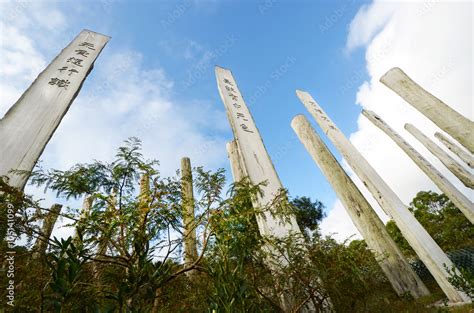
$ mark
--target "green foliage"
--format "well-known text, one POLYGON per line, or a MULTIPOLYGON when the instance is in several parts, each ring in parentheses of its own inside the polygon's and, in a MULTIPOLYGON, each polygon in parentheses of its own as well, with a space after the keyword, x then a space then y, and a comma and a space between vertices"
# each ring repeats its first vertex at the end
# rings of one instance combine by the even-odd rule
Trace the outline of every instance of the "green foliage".
POLYGON ((462 268, 457 269, 453 266, 452 268, 446 268, 450 276, 449 281, 456 289, 461 291, 468 295, 474 301, 474 274, 462 268))
MULTIPOLYGON (((363 240, 341 244, 330 238, 322 238, 316 229, 323 216, 323 203, 303 197, 288 201, 287 191, 283 189, 267 207, 255 207, 255 199, 262 195, 262 184, 254 185, 247 179, 234 183, 226 194, 224 170, 211 171, 195 167, 193 175, 199 258, 189 266, 182 265, 183 225, 182 218, 183 202, 179 177, 160 177, 157 160, 144 160, 139 139, 131 138, 118 150, 112 162, 95 161, 89 164, 78 164, 67 170, 43 170, 40 166, 31 174, 31 183, 55 192, 66 200, 88 198, 92 206, 79 209, 73 201, 71 211, 62 214, 76 230, 73 238, 49 240, 49 250, 38 258, 32 253, 31 244, 39 235, 38 221, 42 220, 45 211, 38 202, 9 186, 4 179, 0 179, 0 208, 5 214, 8 204, 15 207, 14 238, 24 234, 28 240, 26 247, 16 247, 19 257, 16 263, 16 306, 20 312, 36 312, 39 308, 46 312, 296 312, 303 310, 322 312, 324 303, 330 298, 336 312, 428 312, 423 301, 397 297, 363 240), (272 216, 288 221, 294 214, 304 233, 278 238, 260 235, 257 221, 272 216)), ((431 225, 430 231, 439 233, 446 244, 458 235, 457 247, 472 234, 472 228, 466 226, 458 211, 442 196, 426 193, 414 200, 413 211, 418 218, 431 225), (446 224, 466 232, 461 234, 443 229, 446 224)), ((2 238, 0 252, 6 251, 5 226, 1 224, 2 238)), ((453 284, 466 289, 466 280, 453 276, 453 284)), ((393 226, 390 234, 400 236, 395 240, 400 244, 404 240, 393 226)), ((0 277, 0 283, 4 284, 5 277, 0 277)))
POLYGON ((0 213, 2 217, 0 224, 0 247, 6 248, 6 240, 11 241, 18 239, 21 234, 27 234, 30 239, 34 232, 38 229, 32 224, 36 221, 39 215, 39 202, 32 199, 32 197, 24 194, 19 190, 8 185, 8 178, 0 176, 0 213), (28 209, 30 209, 30 214, 28 214, 28 209))
MULTIPOLYGON (((124 146, 119 148, 115 159, 111 162, 102 162, 96 161, 90 164, 79 164, 66 171, 54 170, 44 171, 40 168, 31 174, 31 183, 41 185, 67 199, 91 196, 93 200, 92 208, 82 212, 77 210, 71 214, 78 236, 72 239, 51 242, 52 253, 42 257, 50 267, 51 277, 50 282, 45 282, 45 299, 53 299, 52 305, 56 308, 61 307, 74 308, 83 307, 82 301, 84 297, 77 296, 76 291, 82 296, 90 292, 92 303, 99 303, 102 308, 123 311, 133 311, 135 307, 152 307, 155 290, 172 279, 180 269, 172 259, 173 253, 180 245, 180 241, 171 241, 169 234, 171 230, 179 230, 181 213, 179 180, 171 178, 160 178, 155 166, 159 163, 155 160, 145 160, 140 152, 141 146, 139 139, 131 138, 125 142, 124 146), (153 259, 156 254, 164 255, 160 261, 154 263, 153 259), (136 189, 143 189, 146 196, 140 194, 136 189)), ((26 197, 17 201, 17 207, 33 207, 26 197)), ((36 233, 22 231, 34 239, 36 233)), ((9 195, 18 197, 13 190, 9 195)), ((50 305, 41 303, 43 307, 50 305)))
POLYGON ((309 197, 296 197, 289 202, 295 209, 294 211, 297 222, 301 229, 306 235, 317 230, 320 223, 324 216, 324 206, 322 202, 316 200, 313 203, 309 197))
POLYGON ((70 299, 74 297, 81 296, 78 287, 85 262, 86 262, 86 251, 80 245, 76 247, 72 240, 72 236, 67 239, 60 239, 54 238, 54 246, 53 251, 46 259, 47 264, 51 271, 51 278, 48 285, 52 292, 48 298, 51 299, 56 312, 61 312, 67 306, 70 299))
POLYGON ((213 283, 209 298, 210 308, 222 312, 258 312, 271 311, 269 304, 262 300, 253 284, 255 272, 250 271, 258 265, 259 261, 257 253, 263 243, 259 234, 251 199, 260 192, 258 186, 253 186, 246 180, 234 185, 230 191, 230 197, 219 210, 214 211, 214 215, 211 221, 213 236, 213 243, 208 255, 206 269, 213 283))
POLYGON ((77 164, 70 169, 65 171, 55 169, 46 171, 39 165, 30 175, 30 184, 38 186, 44 186, 45 191, 49 189, 56 192, 58 196, 64 196, 67 200, 71 197, 76 198, 88 194, 93 194, 99 192, 110 193, 114 190, 121 197, 126 195, 130 195, 135 191, 136 183, 142 173, 146 173, 150 175, 154 175, 158 173, 155 167, 160 163, 156 160, 144 160, 141 151, 141 141, 135 137, 131 137, 125 141, 125 145, 118 149, 115 160, 111 162, 106 162, 96 161, 90 164, 77 164))

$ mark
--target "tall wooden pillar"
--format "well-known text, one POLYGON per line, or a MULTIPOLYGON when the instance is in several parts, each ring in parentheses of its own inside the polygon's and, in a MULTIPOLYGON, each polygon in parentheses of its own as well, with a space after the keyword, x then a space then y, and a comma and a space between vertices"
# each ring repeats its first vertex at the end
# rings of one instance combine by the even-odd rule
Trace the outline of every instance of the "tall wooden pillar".
POLYGON ((413 125, 408 123, 403 127, 411 134, 420 142, 435 156, 468 188, 474 189, 474 176, 465 169, 455 160, 445 152, 435 143, 425 135, 417 128, 413 125))
POLYGON ((183 214, 184 236, 184 262, 185 266, 190 266, 198 259, 196 236, 195 207, 193 191, 193 187, 192 172, 190 160, 187 156, 181 159, 181 172, 182 176, 181 181, 183 214))
POLYGON ((80 215, 78 223, 75 230, 74 239, 77 240, 79 239, 79 232, 82 236, 83 229, 83 227, 82 223, 90 216, 90 212, 93 204, 94 198, 92 195, 86 195, 84 198, 80 215))
POLYGON ((465 151, 454 143, 449 139, 445 136, 439 132, 435 132, 435 137, 451 151, 460 158, 463 162, 467 164, 471 169, 474 168, 474 158, 470 153, 465 151))
POLYGON ((428 92, 415 82, 399 68, 396 67, 391 69, 381 77, 380 81, 396 93, 420 112, 430 119, 434 123, 444 131, 454 138, 462 145, 468 149, 472 153, 474 153, 474 123, 428 92))
POLYGON ((93 68, 94 62, 108 41, 110 37, 87 30, 83 30, 48 66, 36 79, 20 98, 8 111, 0 121, 0 176, 5 175, 9 177, 9 185, 23 189, 28 177, 11 173, 10 170, 17 170, 32 171, 36 163, 59 124, 79 92, 86 78, 93 68))
MULTIPOLYGON (((254 200, 253 207, 264 208, 268 208, 272 205, 275 205, 275 199, 280 196, 283 190, 284 190, 273 164, 267 152, 259 131, 256 126, 252 116, 239 90, 236 82, 230 70, 215 66, 215 69, 218 89, 222 100, 226 109, 228 119, 230 123, 241 157, 242 165, 251 182, 256 185, 266 181, 266 185, 262 186, 262 194, 258 195, 254 200)), ((272 237, 281 239, 293 236, 302 240, 302 234, 294 216, 290 216, 286 218, 274 215, 270 210, 265 210, 262 216, 256 217, 260 234, 265 238, 272 237)), ((268 262, 270 269, 273 263, 276 267, 283 265, 287 265, 287 256, 281 255, 281 256, 269 258, 268 262)), ((292 295, 282 295, 282 306, 287 310, 291 310, 293 302, 292 295)), ((332 305, 328 299, 323 302, 324 309, 330 310, 332 305)), ((275 254, 279 254, 269 245, 266 247, 275 254)))
MULTIPOLYGON (((267 185, 262 187, 263 195, 257 199, 256 207, 264 208, 273 202, 274 198, 280 194, 283 189, 282 185, 264 145, 263 141, 252 117, 244 101, 231 72, 225 68, 216 67, 216 74, 219 92, 226 109, 228 118, 230 123, 241 154, 243 166, 246 170, 250 180, 254 185, 266 181, 267 185)), ((264 236, 286 237, 291 234, 302 234, 294 216, 287 221, 274 216, 269 212, 265 212, 265 218, 257 218, 260 232, 264 236)))
POLYGON ((469 296, 455 289, 448 280, 450 276, 444 266, 451 268, 453 264, 422 226, 398 197, 352 144, 329 118, 326 114, 319 106, 309 93, 301 91, 297 91, 297 95, 320 126, 344 157, 351 167, 387 214, 393 219, 406 239, 429 270, 450 301, 455 302, 470 302, 469 296))
POLYGON ((331 185, 347 211, 355 225, 365 240, 370 250, 374 253, 378 263, 398 295, 409 293, 415 298, 429 294, 428 290, 424 284, 406 260, 394 241, 387 232, 386 227, 368 202, 321 139, 314 130, 306 118, 302 115, 298 115, 292 120, 291 125, 293 129, 315 162, 319 167, 331 185))
POLYGON ((40 237, 36 239, 35 245, 33 249, 34 252, 33 257, 37 258, 38 257, 45 254, 48 246, 48 243, 50 239, 56 222, 62 208, 62 204, 54 204, 46 215, 43 220, 43 224, 41 228, 41 233, 40 237))
POLYGON ((397 133, 377 115, 374 112, 363 110, 362 114, 370 120, 374 125, 378 127, 388 135, 418 166, 440 189, 464 214, 471 222, 474 222, 474 208, 469 199, 465 196, 453 185, 430 163, 397 133))

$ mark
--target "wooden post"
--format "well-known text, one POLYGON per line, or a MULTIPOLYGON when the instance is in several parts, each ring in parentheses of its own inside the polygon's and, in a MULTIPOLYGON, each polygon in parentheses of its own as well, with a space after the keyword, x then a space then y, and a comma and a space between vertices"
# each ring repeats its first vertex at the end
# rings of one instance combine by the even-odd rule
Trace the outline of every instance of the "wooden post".
POLYGON ((106 36, 87 30, 83 30, 49 65, 37 78, 0 121, 0 176, 6 175, 10 178, 8 182, 11 186, 23 189, 28 177, 11 173, 10 170, 17 170, 32 171, 39 157, 75 98, 79 92, 83 83, 93 67, 94 62, 110 38, 106 36))
POLYGON ((34 251, 33 258, 37 258, 46 253, 47 247, 56 222, 60 212, 62 208, 62 204, 55 204, 51 206, 49 211, 44 218, 40 238, 37 238, 33 251, 34 251))
POLYGON ((420 142, 434 155, 468 188, 474 189, 474 176, 466 170, 455 160, 451 157, 445 152, 436 144, 413 125, 408 123, 403 127, 411 134, 420 142))
POLYGON ((376 213, 324 143, 311 126, 307 119, 302 115, 298 115, 292 120, 291 125, 293 129, 308 152, 319 167, 331 185, 347 211, 355 225, 365 240, 369 248, 374 254, 380 266, 398 295, 402 295, 408 292, 415 298, 422 296, 428 295, 429 291, 407 261, 395 243, 386 230, 385 226, 376 213))
POLYGON ((391 89, 428 118, 444 131, 454 138, 462 145, 468 149, 472 153, 474 153, 474 123, 453 109, 424 89, 410 78, 400 68, 396 67, 391 69, 381 77, 380 81, 391 89))
MULTIPOLYGON (((265 209, 275 204, 275 199, 280 196, 284 189, 276 172, 272 162, 267 152, 262 139, 251 114, 239 90, 236 82, 230 70, 216 66, 215 70, 218 89, 222 100, 226 109, 227 114, 242 161, 241 166, 253 184, 259 184, 266 181, 266 185, 261 187, 262 194, 253 199, 253 203, 254 207, 265 209)), ((265 238, 287 238, 294 235, 299 240, 303 240, 302 234, 294 216, 290 216, 286 218, 274 215, 270 210, 265 210, 262 215, 256 216, 258 226, 260 234, 265 238)), ((273 257, 268 259, 268 265, 273 270, 277 267, 283 265, 287 265, 287 260, 286 256, 282 255, 279 257, 273 257)), ((290 311, 294 303, 292 295, 284 293, 281 297, 281 303, 285 310, 290 311)), ((325 299, 323 305, 323 311, 331 310, 332 305, 329 299, 325 299)), ((265 247, 271 252, 276 255, 277 251, 269 245, 265 247)))
POLYGON ((229 160, 230 162, 232 174, 233 176, 234 182, 238 182, 242 180, 243 178, 247 176, 245 169, 243 166, 239 149, 235 140, 231 140, 233 141, 228 142, 226 146, 227 151, 229 160))
POLYGON ((370 111, 363 110, 362 114, 383 131, 415 162, 418 166, 440 189, 464 214, 471 222, 474 222, 474 209, 472 204, 467 197, 460 192, 430 163, 397 133, 392 129, 376 114, 370 111))
POLYGON ((140 218, 140 222, 144 230, 146 229, 146 225, 148 214, 149 213, 152 199, 150 188, 150 175, 147 173, 143 173, 140 179, 140 189, 138 199, 138 209, 140 218))
MULTIPOLYGON (((103 259, 107 252, 109 245, 109 238, 107 238, 107 234, 102 234, 98 239, 98 243, 97 247, 96 258, 99 260, 103 259)), ((113 188, 110 194, 107 198, 106 212, 111 212, 116 209, 117 203, 117 189, 113 188)), ((101 275, 102 265, 100 262, 93 262, 92 267, 93 276, 95 281, 99 280, 101 275)))
POLYGON ((80 224, 84 222, 85 218, 86 219, 89 217, 93 202, 94 199, 92 195, 86 195, 84 198, 82 206, 81 212, 78 223, 75 230, 74 239, 76 242, 79 238, 79 234, 80 232, 82 236, 83 234, 83 226, 80 224))
POLYGON ((450 301, 455 302, 471 302, 470 298, 465 294, 457 290, 449 283, 448 279, 450 276, 444 266, 453 267, 453 264, 422 226, 398 197, 370 165, 360 153, 329 118, 326 114, 319 106, 309 93, 301 91, 297 91, 297 95, 317 122, 346 160, 383 209, 395 222, 406 239, 433 276, 450 301))
MULTIPOLYGON (((246 170, 250 180, 254 185, 266 181, 267 185, 262 187, 263 195, 256 199, 256 207, 266 208, 280 194, 283 189, 282 185, 264 145, 263 141, 233 77, 231 72, 225 68, 215 67, 216 75, 220 96, 225 105, 229 121, 233 130, 236 143, 239 148, 241 154, 243 166, 246 170)), ((288 222, 282 219, 274 216, 268 212, 264 212, 265 218, 257 217, 259 229, 262 236, 273 236, 281 238, 293 234, 300 235, 301 232, 294 216, 290 217, 288 222)))
MULTIPOLYGON (((188 267, 194 263, 198 258, 196 238, 196 227, 194 207, 193 185, 192 174, 190 159, 184 156, 181 160, 181 166, 182 176, 181 181, 182 193, 183 215, 184 237, 184 263, 185 267, 188 267)), ((187 272, 191 274, 191 271, 187 272)))
POLYGON ((464 162, 471 168, 474 168, 474 157, 469 153, 465 151, 461 148, 451 141, 445 136, 439 132, 435 132, 435 137, 442 143, 451 151, 455 154, 464 162))

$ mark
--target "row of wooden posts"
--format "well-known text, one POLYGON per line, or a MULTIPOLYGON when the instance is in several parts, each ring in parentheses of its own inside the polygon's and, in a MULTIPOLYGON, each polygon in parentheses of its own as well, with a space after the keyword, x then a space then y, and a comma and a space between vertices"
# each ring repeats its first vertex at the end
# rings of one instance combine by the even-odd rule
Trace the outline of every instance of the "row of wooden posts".
MULTIPOLYGON (((54 59, 0 121, 0 174, 9 177, 9 184, 22 190, 28 178, 10 173, 11 169, 31 171, 92 68, 95 60, 110 38, 85 29, 54 59), (74 52, 78 46, 88 50, 88 54, 79 63, 69 61, 77 57, 74 52), (62 77, 64 65, 77 73, 71 77, 62 77), (67 88, 57 82, 68 80, 67 88)), ((357 228, 367 243, 396 292, 400 295, 409 293, 416 298, 430 293, 389 235, 383 223, 370 204, 303 115, 298 115, 291 122, 291 126, 306 149, 330 183, 357 228)), ((448 280, 449 274, 446 268, 453 268, 453 264, 395 193, 331 120, 309 93, 297 90, 296 94, 320 127, 344 158, 388 216, 393 219, 408 242, 428 269, 450 301, 459 303, 471 301, 467 295, 453 287, 448 280)), ((226 145, 234 182, 247 176, 254 185, 266 180, 262 195, 254 199, 254 207, 265 207, 272 203, 283 187, 250 112, 242 97, 232 73, 227 69, 216 67, 217 85, 235 138, 226 145)), ((417 84, 398 68, 392 68, 380 80, 433 122, 454 140, 439 132, 434 136, 470 168, 474 168, 474 124, 417 84)), ((473 224, 474 220, 474 204, 420 154, 375 113, 364 110, 362 114, 389 136, 451 200, 473 224)), ((191 264, 197 257, 191 166, 189 158, 182 158, 183 222, 185 226, 184 241, 184 264, 191 264)), ((415 137, 433 154, 468 188, 474 188, 474 177, 468 170, 413 125, 407 123, 404 128, 415 137)), ((280 238, 302 234, 294 217, 284 221, 266 211, 263 216, 256 216, 260 235, 280 238)), ((55 204, 46 216, 43 223, 42 238, 35 245, 35 251, 45 251, 61 206, 55 204)), ((89 211, 92 203, 90 198, 85 198, 82 216, 89 211)), ((330 308, 332 303, 328 300, 325 307, 330 308)), ((285 262, 280 259, 268 262, 285 262)))
MULTIPOLYGON (((430 293, 411 267, 389 235, 382 221, 357 187, 303 115, 297 115, 290 124, 300 140, 332 186, 359 231, 376 257, 382 269, 398 294, 409 293, 416 298, 430 293)), ((433 239, 410 212, 408 208, 331 120, 309 93, 297 90, 297 96, 330 140, 339 151, 388 216, 392 218, 400 229, 403 235, 429 270, 450 301, 455 302, 471 302, 470 298, 462 292, 455 289, 450 283, 448 269, 454 268, 453 264, 433 239)), ((227 110, 229 120, 234 133, 235 140, 228 144, 227 149, 235 181, 246 175, 255 183, 268 179, 270 186, 263 192, 275 195, 281 184, 266 152, 262 140, 234 79, 230 71, 217 67, 216 74, 220 93, 227 110)), ((429 93, 411 79, 400 68, 392 68, 381 78, 381 82, 394 91, 466 148, 468 153, 439 132, 435 136, 472 169, 473 138, 474 126, 473 122, 463 116, 429 93)), ((373 112, 364 110, 362 114, 388 135, 450 199, 473 224, 474 220, 474 210, 472 202, 464 195, 431 164, 378 116, 373 112)), ((414 126, 406 123, 405 128, 434 154, 466 187, 473 188, 473 175, 414 126)), ((280 227, 275 229, 275 221, 264 219, 259 226, 262 234, 280 236, 299 232, 298 225, 277 221, 280 227)), ((265 199, 261 199, 255 204, 261 206, 270 203, 265 199)))

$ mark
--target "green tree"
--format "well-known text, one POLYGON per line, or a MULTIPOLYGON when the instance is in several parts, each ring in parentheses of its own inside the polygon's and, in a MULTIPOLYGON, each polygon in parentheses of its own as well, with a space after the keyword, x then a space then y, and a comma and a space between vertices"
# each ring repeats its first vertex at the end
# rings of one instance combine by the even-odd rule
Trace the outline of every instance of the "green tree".
MULTIPOLYGON (((103 308, 110 308, 123 312, 151 310, 158 290, 182 274, 196 267, 201 258, 191 267, 183 269, 178 262, 181 239, 172 239, 171 232, 182 233, 181 220, 182 204, 179 179, 159 177, 158 160, 145 160, 141 152, 141 142, 136 138, 130 138, 118 149, 115 159, 111 162, 95 161, 89 164, 78 164, 67 170, 44 170, 39 166, 31 175, 31 183, 56 192, 58 197, 66 199, 92 197, 93 204, 88 211, 73 208, 64 216, 70 219, 77 235, 64 241, 50 240, 51 252, 41 257, 49 266, 51 278, 42 282, 43 286, 37 289, 45 291, 30 303, 30 308, 39 307, 51 310, 59 306, 71 311, 83 310, 94 310, 98 305, 103 308), (76 255, 77 247, 81 247, 80 261, 76 255), (48 299, 57 299, 52 302, 42 303, 48 299)), ((16 235, 26 234, 31 242, 37 236, 32 227, 26 228, 32 223, 27 215, 28 208, 38 211, 42 209, 28 197, 23 197, 20 192, 8 189, 6 184, 2 184, 2 189, 8 193, 0 193, 2 199, 18 208, 22 208, 21 215, 17 215, 20 227, 16 227, 16 235)), ((211 174, 203 173, 200 177, 212 177, 209 181, 201 179, 208 189, 198 203, 201 207, 201 218, 206 216, 214 203, 216 195, 220 195, 222 182, 215 182, 211 174)), ((20 286, 26 286, 30 277, 21 277, 20 286)), ((18 288, 18 297, 24 292, 32 292, 25 288, 18 288)), ((2 247, 6 248, 3 240, 2 247)))
POLYGON ((291 200, 289 204, 293 205, 297 222, 301 229, 307 235, 317 230, 320 223, 324 216, 324 212, 323 212, 325 208, 323 203, 317 200, 313 202, 309 197, 306 197, 297 197, 291 200))

